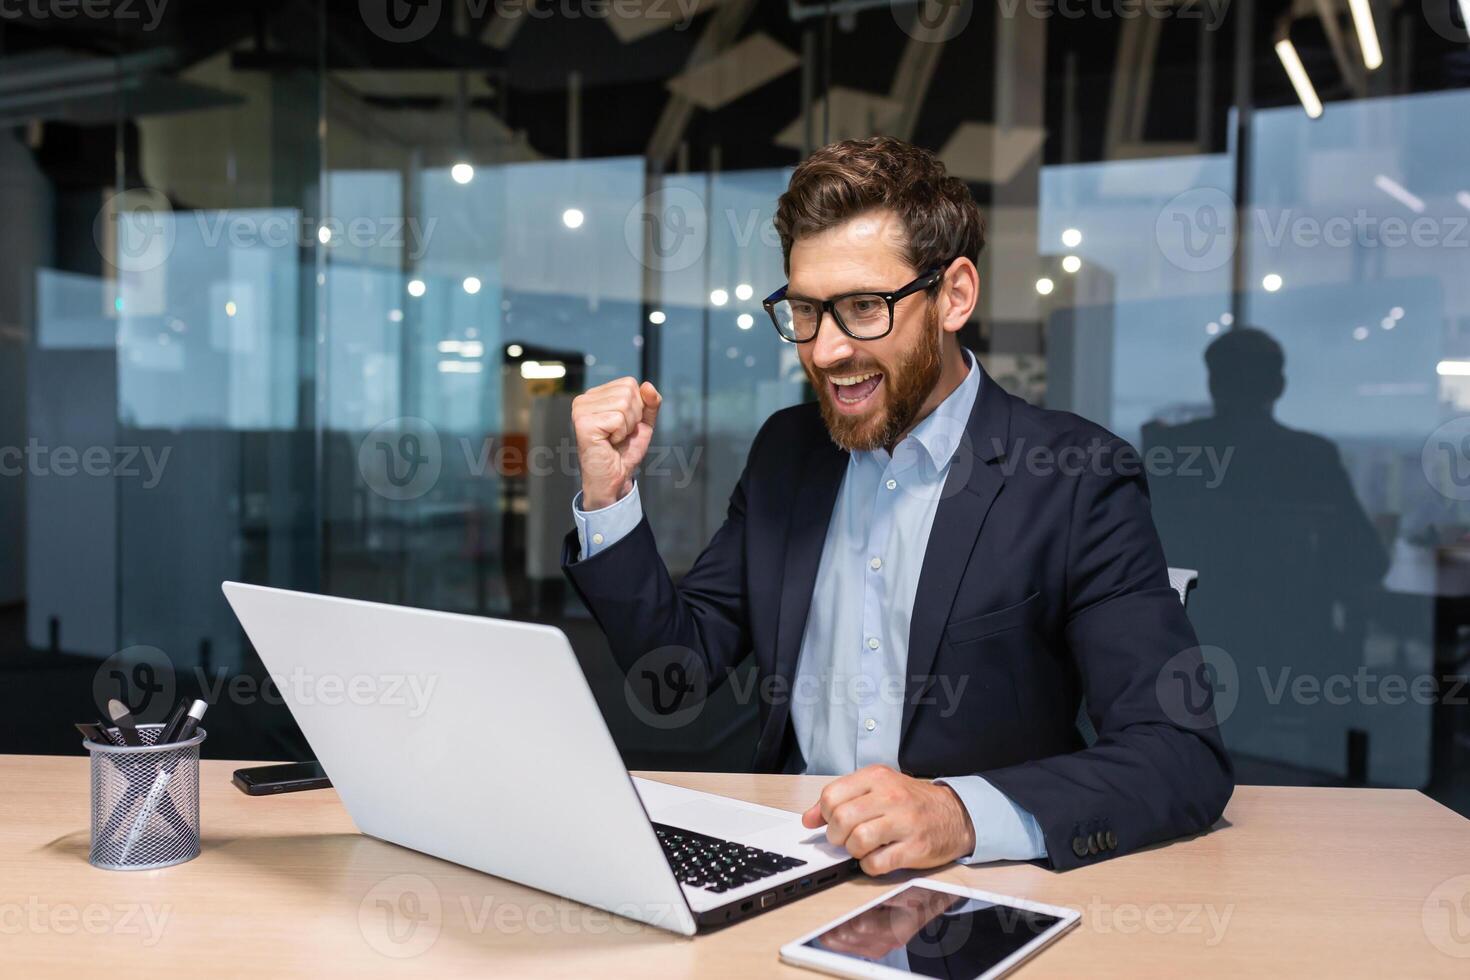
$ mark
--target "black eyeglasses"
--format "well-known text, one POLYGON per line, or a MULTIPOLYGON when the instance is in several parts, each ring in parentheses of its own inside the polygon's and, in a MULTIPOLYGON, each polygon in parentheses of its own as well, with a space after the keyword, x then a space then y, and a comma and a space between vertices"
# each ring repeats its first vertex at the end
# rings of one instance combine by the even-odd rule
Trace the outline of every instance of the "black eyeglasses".
POLYGON ((926 272, 899 289, 889 292, 866 291, 844 294, 825 300, 787 297, 788 284, 764 299, 762 304, 782 339, 792 343, 806 343, 816 338, 823 316, 830 313, 839 328, 854 340, 877 340, 892 332, 895 304, 906 296, 932 288, 940 281, 954 258, 926 272))

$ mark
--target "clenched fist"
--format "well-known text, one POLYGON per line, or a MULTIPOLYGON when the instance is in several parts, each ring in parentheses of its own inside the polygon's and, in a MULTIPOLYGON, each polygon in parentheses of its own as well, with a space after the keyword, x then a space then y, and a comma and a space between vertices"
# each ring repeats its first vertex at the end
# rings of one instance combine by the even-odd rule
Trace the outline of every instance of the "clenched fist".
POLYGON ((928 869, 951 862, 975 850, 975 828, 957 794, 946 785, 908 776, 883 765, 874 764, 826 784, 818 800, 802 815, 803 826, 813 829, 827 825, 827 839, 859 860, 864 873, 877 876, 902 868, 928 869))
POLYGON ((582 481, 582 509, 590 511, 609 506, 631 492, 634 475, 649 447, 662 398, 651 382, 638 383, 633 377, 624 377, 593 388, 573 400, 572 419, 577 442, 582 481))

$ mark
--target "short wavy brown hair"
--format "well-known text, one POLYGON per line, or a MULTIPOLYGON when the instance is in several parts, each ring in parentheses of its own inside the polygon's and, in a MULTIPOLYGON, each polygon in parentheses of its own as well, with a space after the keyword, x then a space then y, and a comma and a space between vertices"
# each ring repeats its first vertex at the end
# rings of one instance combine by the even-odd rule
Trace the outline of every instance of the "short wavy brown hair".
POLYGON ((907 234, 904 246, 909 264, 920 272, 962 255, 976 262, 985 244, 984 221, 966 183, 952 175, 932 152, 896 138, 881 136, 839 141, 819 149, 797 167, 779 201, 773 221, 781 240, 785 270, 789 276, 791 247, 798 239, 824 231, 866 211, 888 208, 897 214, 907 234))

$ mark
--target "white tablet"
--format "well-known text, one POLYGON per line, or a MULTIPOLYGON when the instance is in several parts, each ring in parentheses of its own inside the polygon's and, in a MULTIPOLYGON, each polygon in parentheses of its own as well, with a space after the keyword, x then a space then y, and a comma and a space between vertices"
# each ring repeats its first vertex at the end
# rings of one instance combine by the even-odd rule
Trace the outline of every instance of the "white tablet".
POLYGON ((1080 912, 921 878, 898 887, 853 912, 780 948, 780 957, 785 962, 844 977, 875 978, 947 977, 953 980, 991 980, 1009 972, 1080 922, 1080 912))

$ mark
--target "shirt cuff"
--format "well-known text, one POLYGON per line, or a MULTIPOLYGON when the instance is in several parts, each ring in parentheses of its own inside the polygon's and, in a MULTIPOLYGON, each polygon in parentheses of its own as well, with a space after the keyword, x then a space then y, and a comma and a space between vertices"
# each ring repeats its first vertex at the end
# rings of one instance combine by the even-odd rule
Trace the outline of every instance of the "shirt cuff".
POLYGON ((573 499, 573 515, 579 540, 581 557, 584 561, 609 547, 636 528, 643 516, 638 485, 635 481, 630 493, 615 503, 603 508, 589 512, 581 509, 582 495, 580 490, 573 499))
POLYGON ((1048 857, 1043 834, 1039 824, 1031 814, 1016 804, 980 775, 934 779, 935 784, 946 785, 956 793, 969 815, 975 832, 976 846, 973 854, 959 859, 962 865, 1002 860, 1034 860, 1048 857))

